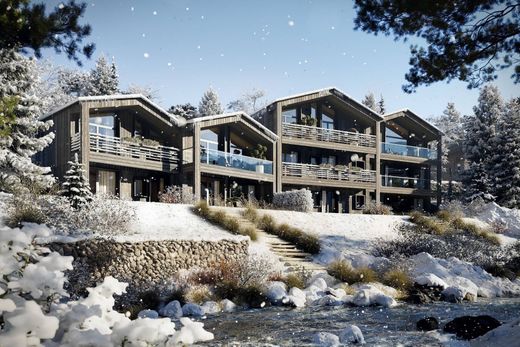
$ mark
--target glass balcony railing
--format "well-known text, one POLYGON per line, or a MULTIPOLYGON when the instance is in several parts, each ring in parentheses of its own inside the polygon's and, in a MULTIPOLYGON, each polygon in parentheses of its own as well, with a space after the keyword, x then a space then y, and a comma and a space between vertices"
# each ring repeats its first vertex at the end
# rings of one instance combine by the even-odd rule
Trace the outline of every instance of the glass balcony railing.
POLYGON ((382 175, 381 178, 381 182, 382 186, 388 187, 407 188, 417 189, 424 190, 432 190, 432 191, 436 190, 436 183, 429 180, 417 178, 409 177, 382 175))
POLYGON ((264 160, 239 154, 235 154, 206 148, 202 148, 200 153, 201 163, 237 169, 250 171, 260 173, 269 174, 273 174, 273 166, 272 161, 264 160))
POLYGON ((416 157, 428 159, 437 159, 437 151, 428 148, 396 144, 382 142, 381 147, 382 153, 391 154, 395 155, 416 157))

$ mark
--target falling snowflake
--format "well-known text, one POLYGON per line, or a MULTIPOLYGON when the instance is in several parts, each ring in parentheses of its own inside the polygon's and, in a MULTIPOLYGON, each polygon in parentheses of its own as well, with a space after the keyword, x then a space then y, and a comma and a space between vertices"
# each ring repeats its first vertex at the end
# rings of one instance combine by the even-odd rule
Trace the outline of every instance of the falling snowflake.
POLYGON ((224 53, 222 53, 221 52, 220 57, 224 57, 224 53))
POLYGON ((198 44, 197 49, 201 49, 201 46, 199 45, 198 44))
POLYGON ((146 52, 143 54, 144 58, 149 58, 149 53, 146 52))
POLYGON ((132 10, 130 11, 134 11, 134 7, 129 8, 132 10))
POLYGON ((333 26, 331 26, 331 30, 335 30, 335 27, 333 26))
POLYGON ((201 57, 200 56, 199 61, 202 61, 204 59, 201 57))
POLYGON ((293 20, 289 20, 288 23, 288 25, 292 27, 293 25, 294 27, 295 23, 293 20))
POLYGON ((147 36, 146 35, 145 33, 142 33, 142 36, 143 38, 147 36))
POLYGON ((203 14, 200 18, 202 19, 200 20, 204 20, 205 18, 205 16, 203 14))
POLYGON ((59 9, 63 9, 65 7, 63 3, 60 3, 58 6, 59 9))
POLYGON ((167 65, 170 66, 173 64, 170 62, 168 62, 167 65))
POLYGON ((189 11, 191 9, 188 7, 186 7, 186 11, 189 11))
POLYGON ((157 15, 157 11, 153 11, 153 15, 157 15))

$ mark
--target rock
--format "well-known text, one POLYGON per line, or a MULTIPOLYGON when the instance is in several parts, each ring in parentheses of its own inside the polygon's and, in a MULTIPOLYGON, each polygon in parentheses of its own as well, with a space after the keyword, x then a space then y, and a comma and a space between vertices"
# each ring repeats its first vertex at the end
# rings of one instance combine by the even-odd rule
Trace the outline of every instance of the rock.
POLYGON ((379 305, 385 307, 392 307, 397 305, 397 302, 391 297, 385 294, 381 291, 375 287, 371 285, 361 285, 359 289, 354 296, 352 300, 352 304, 359 306, 364 306, 379 305))
POLYGON ((346 294, 345 290, 340 288, 334 289, 336 288, 327 288, 325 292, 325 293, 333 296, 339 299, 340 299, 347 295, 346 294))
POLYGON ((184 316, 192 316, 199 317, 204 315, 204 312, 201 306, 193 303, 186 303, 182 308, 182 312, 184 316))
POLYGON ((312 303, 313 305, 324 306, 340 306, 344 304, 344 302, 340 299, 332 295, 326 295, 326 296, 319 298, 321 299, 316 300, 312 303))
POLYGON ((414 304, 422 304, 440 300, 442 296, 442 292, 444 288, 441 286, 436 286, 422 285, 415 283, 413 288, 410 290, 408 299, 407 301, 414 304))
POLYGON ((304 293, 306 294, 306 298, 307 302, 313 302, 319 299, 323 296, 326 295, 326 292, 322 290, 318 287, 314 285, 310 285, 309 287, 305 288, 304 293))
POLYGON ((267 288, 266 295, 269 301, 273 304, 281 304, 284 297, 287 296, 287 291, 285 283, 277 281, 274 281, 269 283, 267 288))
POLYGON ((295 307, 304 307, 306 302, 306 293, 300 289, 295 287, 294 287, 290 289, 289 294, 285 296, 282 300, 282 304, 295 307))
POLYGON ((213 301, 206 301, 201 307, 205 315, 206 314, 215 314, 221 312, 221 308, 219 304, 217 302, 213 301))
POLYGON ((471 347, 508 346, 517 346, 520 339, 520 318, 515 318, 495 329, 491 330, 484 335, 475 339, 471 341, 471 347))
POLYGON ((479 316, 464 316, 456 318, 445 325, 443 331, 449 333, 456 334, 457 337, 467 340, 470 340, 476 338, 485 334, 489 331, 494 329, 500 326, 501 324, 498 320, 488 315, 483 315, 479 316))
POLYGON ((159 310, 159 314, 164 317, 175 318, 179 318, 183 316, 183 309, 182 309, 179 301, 175 300, 170 302, 165 306, 159 310))
POLYGON ((222 309, 223 312, 234 312, 236 309, 236 304, 232 302, 233 301, 226 299, 224 299, 220 301, 220 305, 222 309))
POLYGON ((355 325, 350 325, 340 332, 339 336, 340 342, 344 344, 355 343, 364 344, 365 342, 364 337, 359 327, 355 325))
POLYGON ((326 283, 328 287, 331 287, 338 283, 338 280, 334 277, 330 275, 326 272, 318 272, 313 274, 306 284, 307 286, 312 284, 313 282, 319 278, 323 279, 326 283))
POLYGON ((454 303, 461 303, 463 300, 466 294, 466 292, 461 288, 453 286, 450 286, 443 290, 442 295, 443 300, 446 301, 454 303))
POLYGON ((475 302, 477 301, 477 297, 473 294, 468 292, 468 294, 467 292, 464 298, 464 300, 471 302, 475 302))
POLYGON ((313 282, 309 285, 312 286, 314 286, 318 288, 322 291, 324 291, 326 290, 328 286, 326 280, 321 277, 319 277, 312 281, 313 282))
POLYGON ((147 309, 139 312, 137 316, 139 318, 148 318, 155 319, 159 317, 159 313, 158 312, 154 310, 147 309))
POLYGON ((340 345, 340 342, 339 337, 331 333, 323 332, 321 332, 314 335, 313 342, 315 345, 323 347, 335 347, 340 345))
POLYGON ((436 330, 440 327, 439 326, 438 320, 434 317, 425 317, 427 318, 420 319, 416 324, 417 330, 422 331, 429 331, 436 330))

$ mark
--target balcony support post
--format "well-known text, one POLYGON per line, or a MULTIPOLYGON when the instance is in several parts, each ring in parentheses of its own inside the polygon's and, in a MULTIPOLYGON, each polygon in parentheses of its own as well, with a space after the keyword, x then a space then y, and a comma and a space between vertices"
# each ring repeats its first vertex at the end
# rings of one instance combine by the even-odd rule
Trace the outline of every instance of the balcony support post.
POLYGON ((80 160, 83 165, 84 170, 85 170, 87 182, 89 179, 89 157, 90 151, 89 128, 89 103, 81 103, 80 136, 80 160))
POLYGON ((382 133, 381 132, 381 122, 379 121, 377 122, 376 123, 376 144, 375 165, 376 183, 375 196, 376 204, 380 203, 381 199, 380 197, 381 187, 381 142, 382 144, 381 137, 382 133))
POLYGON ((437 168, 437 208, 440 208, 440 206, 442 202, 442 136, 439 136, 437 144, 437 158, 436 162, 437 168))
POLYGON ((276 156, 273 159, 273 168, 275 176, 274 192, 282 192, 282 141, 281 141, 283 129, 282 128, 282 107, 281 102, 277 102, 275 110, 274 109, 275 114, 274 118, 276 122, 276 133, 279 137, 279 141, 276 141, 276 148, 275 152, 276 156))
POLYGON ((194 129, 193 136, 194 171, 194 183, 193 181, 194 187, 194 194, 197 200, 201 198, 201 181, 200 158, 200 123, 194 123, 193 125, 194 129))

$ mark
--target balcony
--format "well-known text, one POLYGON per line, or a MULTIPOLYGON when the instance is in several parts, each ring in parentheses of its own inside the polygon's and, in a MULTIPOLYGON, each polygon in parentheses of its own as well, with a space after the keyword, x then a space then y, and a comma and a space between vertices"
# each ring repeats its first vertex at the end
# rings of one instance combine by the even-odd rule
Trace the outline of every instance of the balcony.
POLYGON ((203 164, 215 165, 228 168, 249 171, 264 174, 273 174, 273 165, 272 161, 265 160, 247 156, 239 154, 235 154, 206 148, 201 148, 200 159, 203 164))
POLYGON ((383 154, 387 154, 401 156, 413 157, 433 160, 437 159, 437 151, 428 148, 396 144, 382 142, 381 145, 381 151, 383 154))
POLYGON ((282 135, 286 138, 307 140, 314 142, 318 141, 321 142, 327 142, 374 149, 376 148, 376 136, 345 131, 296 124, 288 123, 282 123, 282 135))
POLYGON ((287 177, 294 177, 319 180, 347 182, 368 183, 376 183, 376 176, 375 171, 371 170, 355 169, 353 170, 339 166, 331 167, 326 167, 318 165, 284 162, 282 165, 282 176, 287 177))
POLYGON ((430 180, 416 178, 410 177, 392 176, 388 175, 381 175, 381 183, 383 187, 406 188, 421 190, 435 190, 436 184, 434 183, 432 184, 430 180))
MULTIPOLYGON (((90 160, 95 162, 139 168, 163 171, 171 171, 177 168, 178 162, 178 149, 174 147, 162 146, 163 145, 153 146, 148 146, 140 144, 124 142, 120 138, 96 134, 89 134, 90 152, 90 160)), ((79 151, 80 147, 80 133, 77 133, 71 137, 71 152, 79 151)))

